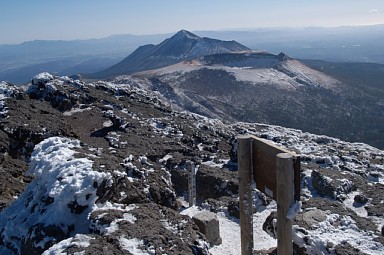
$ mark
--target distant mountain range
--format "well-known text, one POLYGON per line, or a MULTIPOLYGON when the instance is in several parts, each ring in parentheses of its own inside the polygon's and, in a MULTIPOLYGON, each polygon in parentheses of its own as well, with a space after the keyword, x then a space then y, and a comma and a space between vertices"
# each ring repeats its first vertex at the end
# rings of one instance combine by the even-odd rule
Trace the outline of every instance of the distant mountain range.
POLYGON ((116 35, 105 38, 97 39, 66 41, 53 41, 39 40, 31 41, 16 45, 0 45, 0 81, 4 80, 18 84, 27 82, 37 73, 44 71, 48 71, 60 75, 70 75, 78 73, 89 73, 98 71, 106 68, 120 61, 128 54, 141 45, 151 42, 160 42, 167 36, 163 35, 137 36, 131 35, 116 35))
POLYGON ((384 40, 384 24, 380 25, 358 26, 328 27, 283 28, 271 28, 243 31, 200 31, 195 33, 201 36, 208 36, 223 40, 230 40, 234 39, 252 49, 261 49, 276 54, 282 51, 295 58, 304 59, 313 59, 330 61, 335 62, 367 62, 384 64, 384 44, 380 43, 384 40))
MULTIPOLYGON (((15 45, 0 45, 0 81, 5 80, 15 84, 25 83, 38 72, 46 71, 60 75, 71 75, 81 73, 92 73, 103 70, 119 62, 141 45, 156 44, 173 35, 170 34, 145 35, 141 36, 125 34, 111 36, 106 38, 85 40, 63 41, 51 41, 37 40, 15 45)), ((337 62, 368 62, 384 64, 384 25, 368 26, 323 28, 312 27, 306 28, 271 28, 247 30, 211 31, 198 31, 194 33, 202 37, 208 37, 223 40, 235 40, 253 50, 261 49, 276 54, 282 51, 294 58, 323 60, 337 62)))

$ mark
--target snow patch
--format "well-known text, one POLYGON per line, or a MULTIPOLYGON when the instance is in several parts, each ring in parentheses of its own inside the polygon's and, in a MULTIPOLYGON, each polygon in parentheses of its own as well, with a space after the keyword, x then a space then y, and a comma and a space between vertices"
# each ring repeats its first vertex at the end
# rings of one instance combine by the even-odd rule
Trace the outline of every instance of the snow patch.
POLYGON ((150 118, 143 123, 144 125, 144 123, 150 126, 154 129, 154 133, 159 135, 163 137, 163 136, 170 137, 182 138, 184 134, 182 132, 179 127, 176 126, 172 124, 167 124, 167 121, 169 121, 169 119, 166 121, 162 121, 162 119, 160 118, 150 118))
POLYGON ((40 73, 36 75, 32 78, 32 84, 36 84, 36 85, 40 83, 42 83, 44 84, 50 81, 54 80, 54 78, 50 73, 46 72, 41 72, 43 73, 40 73))
POLYGON ((136 238, 127 239, 126 237, 120 237, 119 240, 121 248, 130 252, 131 254, 136 255, 141 255, 156 254, 155 250, 149 248, 144 251, 144 250, 139 247, 145 247, 144 242, 143 240, 140 240, 136 238))
POLYGON ((286 218, 289 220, 293 220, 301 211, 302 202, 300 201, 295 201, 289 209, 287 213, 286 218))
POLYGON ((293 229, 293 238, 296 243, 303 247, 306 247, 308 253, 313 255, 332 254, 332 248, 338 244, 347 243, 357 248, 367 254, 376 255, 382 254, 384 247, 383 245, 373 240, 377 236, 372 233, 374 232, 369 232, 359 229, 353 220, 350 216, 343 216, 336 214, 327 215, 326 221, 320 222, 314 230, 308 231, 302 231, 296 224, 293 229))
POLYGON ((173 158, 172 157, 172 155, 170 154, 165 155, 162 159, 159 159, 159 163, 161 164, 165 164, 168 160, 169 159, 173 158))
POLYGON ((64 112, 63 115, 66 116, 72 116, 73 114, 80 113, 86 111, 92 110, 93 108, 91 107, 81 108, 81 106, 80 104, 80 108, 76 108, 69 111, 64 112))
POLYGON ((354 198, 355 196, 360 194, 360 192, 356 191, 357 192, 353 192, 347 195, 347 197, 343 202, 346 207, 352 210, 358 215, 361 217, 368 217, 368 213, 365 208, 363 204, 357 204, 354 200, 354 198))
MULTIPOLYGON (((68 254, 65 250, 72 247, 83 248, 87 248, 90 244, 90 240, 94 239, 95 238, 82 234, 78 234, 73 237, 63 240, 60 242, 54 245, 44 252, 42 255, 64 255, 68 254)), ((83 252, 79 252, 78 255, 83 254, 83 252)))
POLYGON ((5 99, 13 96, 17 90, 18 89, 14 86, 8 83, 3 81, 4 82, 0 82, 0 118, 1 118, 5 117, 8 111, 8 109, 5 104, 5 99))
MULTIPOLYGON (((225 212, 218 212, 217 215, 219 221, 220 235, 222 239, 222 244, 211 247, 208 251, 213 255, 220 255, 224 254, 229 255, 236 255, 241 254, 241 244, 240 227, 240 223, 239 219, 230 216, 225 212)), ((254 245, 254 250, 264 250, 276 247, 277 241, 266 233, 262 228, 263 223, 273 210, 276 210, 276 203, 272 202, 271 204, 257 212, 253 215, 254 245)), ((182 215, 187 215, 192 218, 196 214, 202 211, 204 211, 197 206, 193 206, 186 209, 181 212, 182 215)))
POLYGON ((96 230, 103 234, 110 234, 118 230, 120 228, 119 227, 118 223, 122 221, 126 221, 132 224, 136 222, 137 218, 133 215, 128 212, 138 207, 134 204, 127 205, 107 202, 103 204, 98 204, 94 207, 92 212, 101 212, 94 221, 91 222, 90 227, 94 230, 96 230), (116 210, 124 212, 122 218, 117 218, 113 220, 110 224, 104 224, 104 225, 99 223, 99 219, 100 219, 110 211, 111 210, 116 210))

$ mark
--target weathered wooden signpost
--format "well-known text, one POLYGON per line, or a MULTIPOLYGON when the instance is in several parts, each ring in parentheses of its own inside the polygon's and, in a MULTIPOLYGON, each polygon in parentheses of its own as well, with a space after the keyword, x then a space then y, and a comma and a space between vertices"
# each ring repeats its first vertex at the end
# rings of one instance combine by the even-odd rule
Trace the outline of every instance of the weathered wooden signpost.
POLYGON ((241 247, 242 255, 252 254, 253 248, 253 226, 252 221, 253 213, 252 206, 253 202, 251 184, 252 186, 252 143, 250 137, 238 137, 238 165, 239 187, 239 193, 240 197, 239 203, 240 215, 241 247))
POLYGON ((238 142, 238 173, 239 177, 240 209, 241 245, 241 255, 251 255, 253 251, 253 247, 252 194, 252 182, 256 181, 256 188, 277 201, 277 237, 278 245, 277 249, 278 255, 291 255, 293 250, 292 247, 292 220, 287 218, 287 214, 290 207, 293 206, 295 200, 300 201, 300 158, 296 154, 275 145, 263 139, 252 136, 239 136, 237 140, 238 142))
POLYGON ((190 207, 195 205, 196 203, 196 171, 195 164, 191 162, 188 163, 189 178, 188 182, 189 198, 189 205, 190 207))

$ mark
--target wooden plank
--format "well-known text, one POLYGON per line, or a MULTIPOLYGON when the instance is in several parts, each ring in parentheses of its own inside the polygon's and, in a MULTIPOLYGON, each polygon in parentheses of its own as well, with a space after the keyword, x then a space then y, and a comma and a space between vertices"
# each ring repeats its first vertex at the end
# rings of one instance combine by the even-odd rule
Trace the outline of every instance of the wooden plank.
POLYGON ((239 187, 239 195, 240 217, 241 245, 241 255, 252 255, 253 251, 253 215, 252 204, 253 204, 252 193, 252 140, 250 136, 240 136, 237 138, 238 144, 238 165, 239 187))
POLYGON ((276 158, 277 186, 277 254, 282 255, 289 255, 293 254, 292 233, 292 220, 287 219, 287 214, 290 208, 294 202, 294 163, 293 156, 288 153, 279 153, 276 158))
POLYGON ((300 156, 296 156, 293 158, 294 162, 294 200, 296 201, 300 201, 301 183, 301 161, 300 156))
POLYGON ((253 136, 252 137, 253 170, 253 175, 256 185, 257 189, 269 196, 275 200, 277 199, 277 192, 276 169, 276 155, 280 153, 287 153, 293 156, 293 159, 295 163, 295 199, 299 201, 300 199, 300 158, 294 153, 283 148, 279 147, 272 143, 267 140, 253 136))

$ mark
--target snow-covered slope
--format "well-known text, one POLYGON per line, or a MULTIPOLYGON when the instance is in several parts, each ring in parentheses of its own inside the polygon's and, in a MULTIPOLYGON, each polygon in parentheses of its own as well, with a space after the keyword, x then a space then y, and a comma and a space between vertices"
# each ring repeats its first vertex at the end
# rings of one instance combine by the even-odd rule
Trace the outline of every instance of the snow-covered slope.
MULTIPOLYGON (((280 88, 278 89, 293 90, 305 86, 337 90, 341 83, 336 79, 330 76, 312 69, 305 65, 299 61, 291 59, 282 53, 278 55, 274 55, 269 53, 257 51, 245 51, 241 52, 225 53, 209 55, 190 61, 186 61, 158 69, 136 73, 135 76, 144 77, 161 77, 164 82, 168 82, 176 87, 178 85, 170 83, 179 79, 181 84, 185 78, 182 76, 191 72, 203 69, 218 70, 222 70, 232 75, 240 82, 247 82, 256 85, 270 86, 280 88)), ((210 87, 210 84, 205 85, 210 87)))
POLYGON ((364 85, 353 85, 351 80, 339 79, 311 68, 299 61, 290 58, 283 53, 276 55, 260 51, 245 51, 240 52, 224 53, 205 56, 158 69, 139 72, 129 76, 119 76, 113 80, 118 83, 135 77, 144 88, 159 92, 166 100, 170 101, 174 109, 184 109, 210 117, 222 119, 229 122, 240 121, 266 123, 300 129, 313 133, 329 135, 349 141, 365 142, 383 149, 384 141, 380 135, 384 121, 384 107, 379 96, 382 90, 375 88, 377 96, 364 85))
MULTIPOLYGON (((384 207, 383 203, 384 177, 384 151, 361 143, 350 143, 326 136, 321 136, 279 126, 245 123, 228 124, 189 112, 177 112, 170 109, 169 104, 155 92, 142 89, 133 78, 129 83, 94 82, 89 84, 64 77, 43 74, 35 77, 26 91, 19 90, 3 99, 8 109, 6 118, 0 118, 1 149, 0 154, 0 200, 7 205, 0 213, 0 254, 103 254, 107 252, 118 254, 240 254, 236 136, 240 134, 252 134, 299 153, 302 161, 302 211, 294 218, 295 253, 300 254, 384 254, 384 207), (215 212, 219 220, 222 244, 210 247, 190 216, 203 209, 215 212), (193 161, 197 166, 197 205, 191 208, 186 205, 188 180, 187 161, 193 161), (16 182, 24 184, 13 197, 5 196, 16 182), (20 174, 15 169, 22 171, 24 164, 28 164, 28 172, 20 174), (24 174, 33 175, 33 180, 24 179, 24 174)), ((277 244, 273 236, 273 213, 276 209, 276 203, 255 189, 253 193, 255 201, 255 248, 258 254, 270 254, 277 244)))

